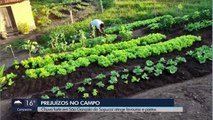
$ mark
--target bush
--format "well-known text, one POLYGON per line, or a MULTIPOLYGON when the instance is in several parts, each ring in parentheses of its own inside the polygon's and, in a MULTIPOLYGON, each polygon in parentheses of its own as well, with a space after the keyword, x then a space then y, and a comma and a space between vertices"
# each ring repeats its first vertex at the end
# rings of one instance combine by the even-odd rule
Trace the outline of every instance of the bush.
POLYGON ((38 25, 42 27, 48 26, 48 25, 52 23, 52 21, 46 16, 44 16, 40 18, 39 19, 37 22, 38 25))
POLYGON ((18 25, 18 29, 20 32, 20 33, 24 34, 28 34, 30 32, 30 28, 29 24, 25 23, 19 23, 18 25))
POLYGON ((105 9, 112 7, 114 4, 114 0, 102 0, 103 6, 105 9))

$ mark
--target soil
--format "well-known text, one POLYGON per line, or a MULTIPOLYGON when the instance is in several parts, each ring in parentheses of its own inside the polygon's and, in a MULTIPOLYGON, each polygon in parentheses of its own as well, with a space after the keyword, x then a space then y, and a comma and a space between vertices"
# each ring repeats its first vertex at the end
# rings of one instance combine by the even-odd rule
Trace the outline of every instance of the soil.
MULTIPOLYGON (((136 99, 157 98, 171 98, 175 99, 175 106, 183 106, 184 112, 182 113, 87 113, 79 117, 72 119, 75 120, 211 120, 212 116, 212 106, 211 95, 212 97, 211 89, 212 75, 209 75, 204 77, 191 80, 184 82, 157 88, 131 96, 130 99, 136 99)), ((56 118, 60 116, 60 115, 55 114, 56 118)))
MULTIPOLYGON (((14 73, 18 73, 18 77, 15 80, 15 84, 11 87, 4 91, 1 95, 2 99, 8 99, 14 97, 18 97, 25 96, 45 91, 46 90, 50 90, 53 86, 57 86, 61 87, 63 86, 69 81, 73 83, 77 83, 81 82, 84 78, 88 78, 89 77, 93 78, 97 75, 101 73, 107 74, 107 75, 113 70, 120 71, 124 69, 125 68, 132 69, 134 66, 139 65, 143 65, 145 61, 149 59, 155 61, 156 61, 161 58, 159 57, 164 57, 168 59, 173 58, 179 55, 181 56, 185 56, 186 51, 195 49, 196 48, 202 45, 211 45, 211 26, 210 28, 202 30, 198 32, 191 33, 189 34, 193 34, 202 36, 203 41, 195 43, 194 44, 194 45, 189 48, 182 50, 181 52, 175 51, 171 53, 165 54, 160 55, 162 56, 155 56, 149 57, 146 59, 142 59, 128 60, 127 63, 119 63, 109 67, 105 68, 103 68, 99 66, 95 63, 91 64, 89 67, 85 68, 80 68, 76 70, 76 71, 65 76, 58 75, 45 78, 41 78, 34 80, 23 77, 24 73, 23 70, 25 69, 23 68, 16 70, 15 71, 14 67, 10 67, 6 72, 8 73, 12 72, 14 73)), ((190 57, 186 59, 191 62, 190 65, 183 66, 184 70, 188 73, 187 71, 191 72, 191 76, 186 74, 186 79, 182 79, 184 80, 189 79, 192 77, 200 77, 207 74, 211 73, 211 61, 207 64, 203 65, 198 64, 195 60, 190 57), (195 74, 193 74, 192 69, 194 69, 199 71, 195 74), (208 71, 202 71, 206 69, 208 71), (208 69, 205 68, 210 68, 208 69)), ((172 33, 172 35, 167 35, 171 38, 176 37, 176 34, 172 33)), ((179 73, 181 74, 177 74, 177 76, 182 76, 183 73, 179 73)), ((181 31, 177 31, 178 33, 181 31)))
MULTIPOLYGON (((158 98, 173 98, 175 101, 175 106, 183 106, 185 112, 181 113, 10 113, 10 112, 5 115, 2 119, 3 120, 55 120, 172 120, 211 120, 211 115, 212 117, 211 110, 212 112, 211 101, 212 103, 211 98, 212 95, 211 90, 212 75, 211 74, 200 78, 193 79, 180 83, 178 83, 157 88, 131 95, 131 96, 125 98, 135 99, 158 98)), ((5 110, 4 106, 1 110, 5 110)), ((8 105, 11 102, 7 102, 8 105)), ((8 111, 9 108, 5 109, 8 111)), ((5 104, 6 102, 2 103, 5 104)))

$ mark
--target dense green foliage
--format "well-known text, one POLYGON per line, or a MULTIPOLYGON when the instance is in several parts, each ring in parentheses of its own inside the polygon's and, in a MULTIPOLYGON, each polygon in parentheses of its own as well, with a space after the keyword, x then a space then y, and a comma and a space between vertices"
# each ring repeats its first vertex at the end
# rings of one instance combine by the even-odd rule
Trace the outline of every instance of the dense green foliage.
POLYGON ((115 0, 102 0, 103 7, 106 9, 111 7, 115 4, 115 0))
POLYGON ((212 26, 212 20, 207 21, 205 20, 200 22, 191 23, 185 26, 185 30, 190 32, 194 31, 198 31, 198 30, 212 26))
MULTIPOLYGON (((159 42, 160 41, 164 40, 166 37, 167 36, 157 33, 156 34, 152 34, 142 37, 125 42, 116 43, 114 44, 110 44, 98 45, 92 48, 79 48, 74 51, 75 52, 70 53, 66 53, 54 54, 46 55, 43 57, 37 56, 39 57, 30 58, 27 60, 25 60, 21 61, 21 64, 26 68, 34 68, 46 66, 48 64, 54 64, 54 61, 56 61, 60 59, 64 59, 68 61, 75 60, 81 57, 84 57, 89 56, 89 58, 88 58, 91 62, 98 58, 98 55, 107 54, 112 52, 115 50, 119 50, 126 49, 137 46, 141 46, 159 42), (30 63, 33 66, 29 66, 30 63)), ((47 66, 50 67, 52 66, 47 66)))
POLYGON ((212 60, 212 48, 208 46, 204 45, 200 47, 195 49, 194 51, 188 51, 187 54, 191 56, 197 60, 198 62, 199 60, 199 63, 203 64, 204 63, 208 60, 212 60))
POLYGON ((165 16, 163 16, 161 17, 156 17, 152 19, 149 19, 138 21, 133 22, 126 25, 127 24, 118 25, 111 27, 108 28, 104 31, 107 33, 112 34, 110 33, 115 33, 122 30, 122 26, 126 26, 126 29, 135 29, 136 28, 145 26, 150 24, 155 23, 161 19, 163 17, 165 16))
POLYGON ((190 24, 186 26, 186 30, 190 31, 200 29, 207 27, 211 25, 211 14, 210 10, 203 10, 201 11, 195 11, 193 14, 189 15, 185 15, 181 17, 180 16, 176 17, 174 17, 170 15, 165 15, 160 18, 157 22, 149 24, 148 27, 149 28, 152 30, 162 30, 167 31, 171 30, 172 27, 176 25, 181 25, 190 23, 190 24), (196 23, 191 23, 191 22, 195 22, 196 23), (201 20, 203 22, 200 22, 201 20), (199 22, 197 22, 198 20, 199 22))
MULTIPOLYGON (((180 51, 184 48, 190 47, 195 41, 199 41, 202 39, 199 37, 194 36, 190 35, 186 35, 188 36, 183 36, 172 39, 167 41, 149 45, 143 46, 139 46, 127 47, 124 43, 119 46, 117 46, 116 50, 112 50, 111 46, 110 48, 111 52, 107 55, 106 56, 100 55, 100 51, 94 55, 97 55, 92 61, 90 60, 91 56, 95 56, 91 54, 93 53, 85 53, 87 50, 84 49, 83 52, 81 49, 81 53, 79 57, 75 60, 73 59, 74 55, 73 57, 69 56, 69 61, 62 62, 61 64, 57 65, 53 64, 55 63, 47 64, 41 68, 31 69, 27 69, 26 71, 26 75, 31 78, 35 78, 41 76, 41 74, 44 68, 45 74, 45 76, 48 76, 58 74, 65 75, 72 72, 77 68, 82 67, 86 67, 93 62, 97 61, 100 66, 107 67, 113 65, 114 63, 123 62, 125 63, 128 59, 145 58, 154 55, 159 55, 163 53, 167 53, 176 50, 180 51), (57 71, 64 71, 62 74, 57 71), (51 66, 51 69, 48 69, 49 66, 51 66), (124 45, 126 46, 121 46, 124 45)), ((102 50, 104 49, 100 49, 102 53, 106 53, 107 52, 102 50)), ((114 77, 112 81, 113 83, 115 82, 114 77)), ((89 50, 93 50, 96 48, 93 48, 89 50)))
POLYGON ((4 76, 3 77, 4 66, 1 66, 1 73, 2 75, 0 77, 0 90, 1 92, 3 88, 4 90, 5 86, 10 86, 15 82, 13 80, 16 76, 17 78, 17 75, 13 73, 7 74, 4 76))

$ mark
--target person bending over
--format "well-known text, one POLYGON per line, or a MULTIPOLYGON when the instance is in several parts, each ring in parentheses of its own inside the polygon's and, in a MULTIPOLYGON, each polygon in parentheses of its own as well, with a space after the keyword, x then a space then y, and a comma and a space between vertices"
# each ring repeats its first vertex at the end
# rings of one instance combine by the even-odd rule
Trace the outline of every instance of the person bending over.
POLYGON ((98 36, 102 36, 101 35, 105 36, 106 35, 104 31, 104 22, 98 19, 95 19, 91 21, 90 24, 90 30, 91 32, 92 37, 93 37, 98 36), (92 34, 93 33, 93 29, 95 29, 95 34, 95 36, 94 35, 94 34, 92 34))

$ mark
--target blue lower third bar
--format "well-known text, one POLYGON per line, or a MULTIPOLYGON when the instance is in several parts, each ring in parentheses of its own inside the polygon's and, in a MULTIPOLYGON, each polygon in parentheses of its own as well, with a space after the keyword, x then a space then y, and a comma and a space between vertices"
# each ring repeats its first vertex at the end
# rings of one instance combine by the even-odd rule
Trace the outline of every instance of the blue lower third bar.
MULTIPOLYGON (((64 109, 64 112, 74 109, 83 108, 87 109, 91 108, 95 110, 100 108, 106 108, 110 110, 112 108, 116 108, 118 109, 113 109, 111 112, 118 110, 119 112, 120 108, 125 109, 124 113, 132 110, 128 108, 130 108, 138 110, 140 109, 141 112, 147 112, 147 108, 148 106, 149 110, 153 109, 154 112, 154 110, 169 111, 177 111, 175 110, 181 111, 183 107, 175 107, 174 104, 174 99, 46 99, 13 99, 12 102, 12 110, 15 112, 38 112, 36 111, 43 112, 41 111, 51 112, 51 111, 55 112, 59 111, 64 109)), ((103 112, 101 111, 91 111, 94 112, 103 112)))

